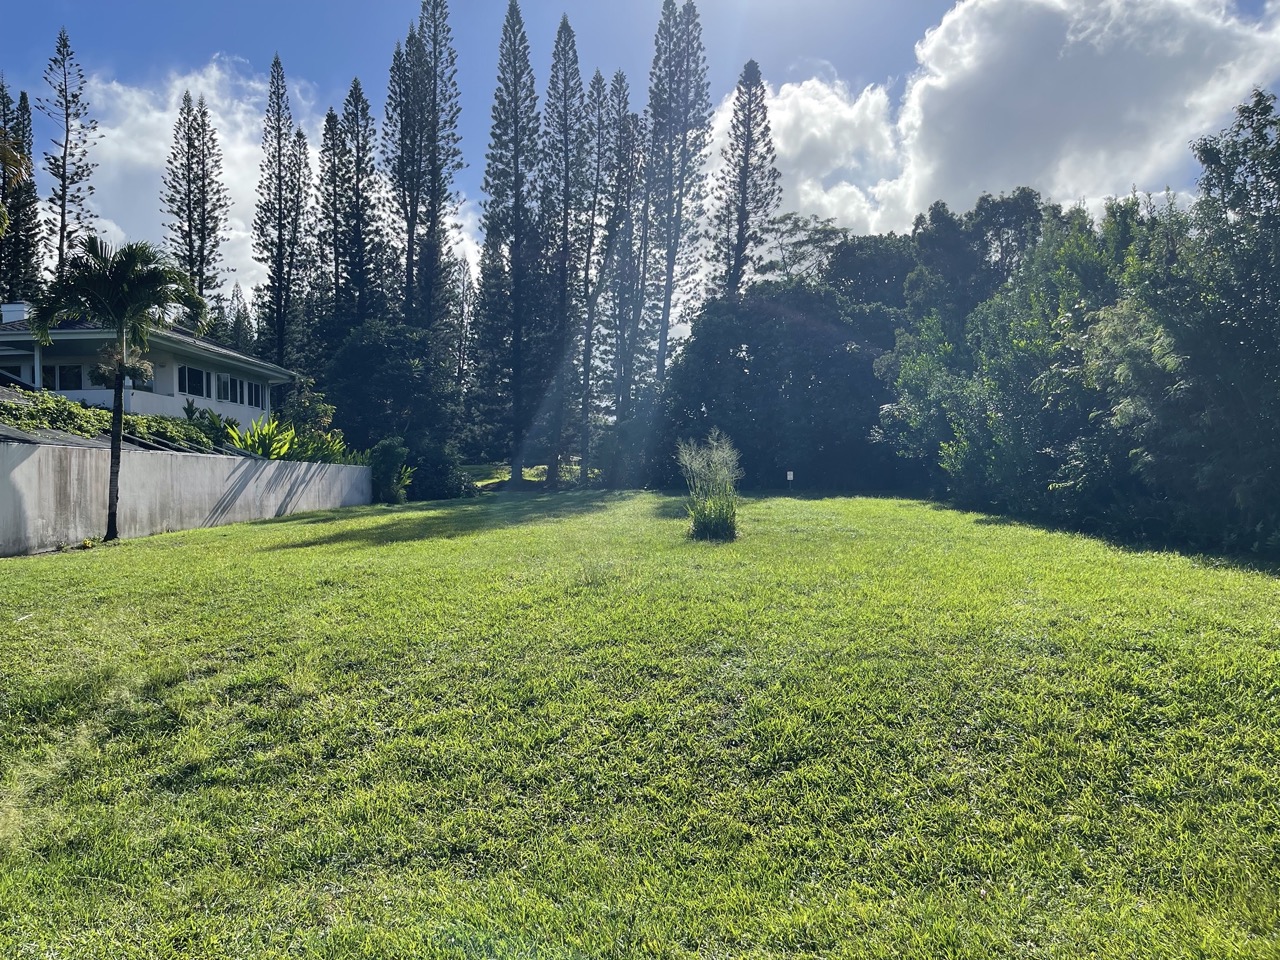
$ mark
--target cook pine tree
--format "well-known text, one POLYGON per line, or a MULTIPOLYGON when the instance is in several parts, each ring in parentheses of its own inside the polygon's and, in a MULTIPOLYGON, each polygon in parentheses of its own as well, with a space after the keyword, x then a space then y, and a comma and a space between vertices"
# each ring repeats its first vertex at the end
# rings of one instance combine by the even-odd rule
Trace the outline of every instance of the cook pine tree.
POLYGON ((498 360, 494 374, 507 382, 506 430, 513 483, 521 483, 526 440, 541 397, 542 377, 529 348, 535 342, 540 264, 537 194, 540 146, 540 126, 535 81, 530 62, 528 41, 518 3, 510 0, 504 21, 499 48, 498 71, 483 186, 485 196, 482 226, 485 235, 480 304, 494 314, 481 319, 477 326, 485 341, 479 348, 498 360))
POLYGON ((166 246, 178 265, 187 273, 201 298, 212 297, 220 287, 221 246, 225 235, 230 204, 228 192, 222 180, 222 153, 209 109, 203 96, 194 101, 187 90, 183 95, 162 182, 162 210, 168 216, 166 246))
POLYGON ((267 278, 254 302, 261 308, 261 322, 268 343, 260 345, 260 352, 280 365, 286 364, 290 329, 294 322, 300 283, 300 267, 306 235, 308 202, 311 186, 310 162, 305 133, 293 122, 283 67, 278 54, 272 62, 263 132, 263 153, 253 227, 253 257, 266 269, 267 278))
POLYGON ((413 325, 432 329, 455 302, 452 231, 459 200, 454 180, 463 165, 458 128, 460 109, 456 57, 446 0, 423 0, 417 24, 411 27, 403 45, 398 44, 392 60, 383 128, 382 153, 398 223, 397 247, 402 251, 402 299, 404 320, 413 325))
POLYGON ((44 78, 51 91, 49 96, 37 98, 37 106, 55 128, 52 150, 44 154, 44 166, 53 187, 49 200, 50 217, 48 227, 55 279, 60 279, 74 242, 91 231, 94 219, 87 204, 95 191, 90 179, 96 165, 89 161, 89 147, 98 137, 96 120, 89 116, 89 105, 85 95, 85 77, 69 42, 68 32, 64 29, 59 32, 54 52, 46 67, 44 78))
POLYGON ((666 377, 671 317, 678 286, 688 269, 705 199, 704 169, 710 134, 711 105, 700 19, 693 0, 678 8, 674 0, 664 0, 655 42, 655 52, 650 74, 649 106, 650 142, 647 170, 656 247, 660 258, 661 286, 655 383, 660 391, 666 377))
POLYGON ((714 270, 711 294, 736 299, 758 263, 758 253, 766 238, 767 229, 781 201, 781 186, 766 104, 767 93, 757 62, 751 59, 744 67, 734 94, 729 140, 722 149, 722 165, 716 177, 711 225, 709 232, 714 270))
POLYGON ((548 400, 550 457, 547 474, 547 486, 553 489, 558 486, 563 447, 567 397, 574 370, 572 346, 580 305, 580 280, 585 249, 588 208, 588 137, 584 93, 575 35, 567 17, 562 17, 554 43, 550 75, 543 111, 543 166, 540 179, 542 216, 547 234, 550 298, 546 348, 551 366, 552 383, 548 400))
POLYGON ((0 156, 0 203, 8 210, 8 228, 0 238, 0 302, 9 303, 35 300, 41 289, 41 230, 38 193, 32 172, 33 158, 33 139, 31 106, 25 91, 20 91, 16 104, 0 75, 0 126, 14 155, 8 163, 0 156))

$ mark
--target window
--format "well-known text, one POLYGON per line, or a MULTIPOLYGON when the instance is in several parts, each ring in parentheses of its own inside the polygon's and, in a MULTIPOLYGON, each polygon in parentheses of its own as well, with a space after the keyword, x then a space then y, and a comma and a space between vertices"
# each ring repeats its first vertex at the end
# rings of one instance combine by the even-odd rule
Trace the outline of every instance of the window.
POLYGON ((64 391, 83 390, 83 368, 79 365, 61 365, 57 367, 58 383, 58 389, 64 391))
POLYGON ((22 379, 22 366, 0 366, 0 373, 3 373, 20 380, 22 379))
POLYGON ((186 366, 178 366, 178 389, 180 393, 194 396, 212 398, 214 394, 213 387, 213 374, 198 368, 186 366))
POLYGON ((246 401, 246 381, 229 375, 217 374, 217 399, 221 401, 244 405, 246 401))
POLYGON ((261 384, 252 382, 246 383, 247 391, 247 405, 260 409, 265 409, 264 402, 264 390, 261 384))
POLYGON ((51 391, 72 391, 84 389, 83 366, 75 364, 68 365, 41 365, 42 388, 51 391))

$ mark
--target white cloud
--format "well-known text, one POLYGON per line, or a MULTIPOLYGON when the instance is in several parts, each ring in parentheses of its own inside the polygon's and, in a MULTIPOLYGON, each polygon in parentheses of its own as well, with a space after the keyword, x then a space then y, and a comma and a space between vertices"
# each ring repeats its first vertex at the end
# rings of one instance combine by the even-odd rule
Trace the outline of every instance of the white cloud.
POLYGON ((886 85, 872 85, 857 93, 831 77, 784 84, 769 101, 788 208, 834 218, 857 231, 902 230, 937 198, 966 210, 983 191, 996 193, 1026 184, 1059 201, 1094 201, 1132 189, 1187 189, 1192 173, 1188 142, 1229 122, 1231 109, 1256 86, 1267 86, 1280 76, 1280 4, 1272 3, 1259 22, 1244 21, 1229 4, 1212 0, 967 0, 952 9, 916 46, 917 66, 895 111, 886 85))
MULTIPOLYGON (((1280 77, 1280 0, 1270 0, 1258 19, 1245 20, 1228 0, 963 0, 915 45, 916 67, 899 99, 892 81, 852 90, 828 64, 807 64, 815 77, 781 85, 769 99, 787 208, 834 218, 857 231, 907 230, 916 214, 938 198, 966 210, 982 191, 999 193, 1026 184, 1061 202, 1091 201, 1137 188, 1187 190, 1194 172, 1188 142, 1228 124, 1233 105, 1280 77)), ((206 95, 223 150, 224 177, 232 202, 224 259, 246 290, 263 278, 250 249, 267 78, 242 60, 218 55, 198 71, 170 75, 159 86, 139 87, 91 76, 88 96, 103 138, 92 148, 100 229, 113 239, 164 239, 159 186, 183 90, 206 95)), ((315 86, 290 76, 292 110, 308 131, 314 152, 321 120, 315 86)), ((472 197, 459 210, 460 245, 473 265, 478 258, 478 212, 472 197)), ((727 97, 716 112, 713 166, 727 132, 731 102, 727 97)))
POLYGON ((161 181, 183 92, 189 90, 193 97, 205 96, 223 155, 223 178, 231 199, 227 235, 222 248, 224 266, 233 268, 226 285, 238 282, 247 289, 262 279, 260 267, 252 260, 251 229, 261 150, 262 118, 266 95, 266 77, 254 73, 244 61, 218 56, 197 72, 170 75, 158 89, 135 87, 97 76, 89 78, 87 96, 99 121, 100 140, 92 147, 91 158, 96 164, 94 205, 103 234, 116 241, 142 239, 163 243, 165 217, 161 209, 161 181))

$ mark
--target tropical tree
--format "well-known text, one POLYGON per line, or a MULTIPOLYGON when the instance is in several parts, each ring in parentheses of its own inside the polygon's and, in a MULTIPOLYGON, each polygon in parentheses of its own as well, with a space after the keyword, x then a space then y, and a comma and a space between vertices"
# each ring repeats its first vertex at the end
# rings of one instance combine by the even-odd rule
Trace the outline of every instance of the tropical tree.
POLYGON ((701 24, 695 3, 688 0, 677 10, 675 0, 665 0, 655 40, 655 54, 650 74, 649 115, 650 151, 647 170, 656 243, 662 258, 662 284, 656 365, 656 382, 660 390, 665 380, 671 320, 679 267, 688 261, 702 213, 705 190, 703 169, 710 140, 711 105, 701 24))
POLYGON ((176 261, 191 278, 201 297, 212 296, 220 286, 221 247, 225 237, 230 203, 228 191, 222 180, 222 153, 209 109, 203 95, 193 101, 189 91, 184 91, 163 178, 161 200, 164 213, 170 218, 166 225, 166 244, 176 261))
POLYGON ((31 106, 25 91, 20 91, 15 105, 0 74, 0 208, 0 221, 7 215, 9 220, 7 233, 0 227, 0 302, 11 303, 34 300, 42 284, 42 231, 37 187, 33 175, 33 143, 31 106))
POLYGON ((104 350, 98 376, 112 383, 113 392, 106 542, 118 538, 117 515, 123 420, 123 392, 125 378, 150 379, 150 365, 142 358, 150 331, 169 322, 174 315, 184 310, 195 316, 203 313, 203 302, 186 275, 149 242, 133 242, 116 249, 93 234, 76 243, 62 271, 38 301, 32 331, 43 344, 51 342, 50 329, 65 320, 88 317, 114 332, 114 343, 104 350))
POLYGON ((716 273, 712 293, 737 299, 758 260, 757 253, 765 238, 764 234, 781 200, 781 186, 766 105, 767 92, 757 62, 751 59, 744 67, 735 92, 730 136, 722 151, 723 164, 715 182, 715 206, 708 238, 714 247, 713 261, 716 273))
POLYGON ((518 484, 522 475, 526 439, 537 410, 540 382, 530 349, 535 345, 538 331, 535 304, 538 265, 537 182, 540 148, 540 118, 527 36, 517 0, 510 0, 500 40, 497 83, 491 115, 492 123, 483 184, 485 193, 483 225, 487 255, 481 259, 481 307, 487 314, 478 327, 485 341, 477 346, 491 357, 502 358, 500 368, 508 385, 511 474, 518 484))
POLYGON ((54 275, 61 278, 65 263, 76 238, 92 228, 93 216, 87 204, 95 190, 89 181, 95 165, 88 160, 89 145, 98 138, 96 120, 89 117, 83 72, 71 48, 67 34, 64 28, 59 34, 54 54, 49 60, 44 76, 52 92, 50 97, 37 99, 38 107, 56 127, 53 151, 45 154, 45 168, 52 183, 50 228, 54 255, 54 275))
POLYGON ((571 346, 579 300, 579 275, 584 255, 584 232, 587 209, 589 150, 584 92, 575 35, 566 15, 561 20, 553 50, 550 79, 545 100, 540 185, 542 217, 545 224, 551 300, 547 329, 553 377, 550 395, 550 463, 548 467, 548 487, 557 487, 562 450, 568 381, 572 376, 571 346))
POLYGON ((460 112, 456 53, 452 37, 447 0, 423 0, 417 26, 411 27, 403 46, 397 44, 389 77, 382 150, 393 207, 399 218, 398 246, 403 252, 403 314, 407 323, 431 329, 442 319, 454 299, 451 283, 452 222, 459 200, 453 179, 463 166, 458 127, 460 112))
POLYGON ((265 269, 266 279, 260 300, 265 329, 263 335, 271 338, 270 345, 260 344, 261 352, 282 366, 286 361, 286 349, 299 291, 303 248, 306 236, 311 169, 305 132, 293 122, 283 67, 277 54, 271 68, 263 133, 263 158, 261 162, 257 204, 252 228, 254 257, 265 269))

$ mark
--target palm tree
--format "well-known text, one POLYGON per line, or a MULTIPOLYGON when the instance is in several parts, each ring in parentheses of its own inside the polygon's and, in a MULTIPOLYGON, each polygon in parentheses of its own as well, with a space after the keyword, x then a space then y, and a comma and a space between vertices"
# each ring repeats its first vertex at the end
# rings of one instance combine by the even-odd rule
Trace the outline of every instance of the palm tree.
POLYGON ((35 335, 43 344, 51 343, 50 328, 67 319, 88 317, 115 331, 115 343, 104 349, 96 380, 113 383, 113 395, 107 529, 104 541, 118 538, 117 514, 123 419, 123 389, 126 376, 149 380, 151 367, 142 359, 151 329, 168 323, 170 316, 183 308, 202 315, 205 306, 188 277, 155 247, 147 242, 133 242, 116 249, 92 234, 77 244, 61 276, 55 279, 38 302, 32 324, 35 335))

